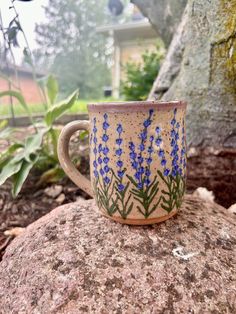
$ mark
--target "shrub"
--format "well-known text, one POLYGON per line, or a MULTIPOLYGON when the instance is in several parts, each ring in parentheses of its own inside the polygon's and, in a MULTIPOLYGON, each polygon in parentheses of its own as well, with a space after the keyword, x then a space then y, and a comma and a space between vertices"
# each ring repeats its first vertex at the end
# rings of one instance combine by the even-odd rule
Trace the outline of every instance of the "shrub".
POLYGON ((121 92, 126 100, 143 100, 147 99, 149 93, 160 68, 161 62, 163 58, 163 49, 160 49, 160 46, 158 45, 155 51, 151 52, 146 51, 142 56, 142 62, 137 64, 138 63, 129 62, 125 65, 124 69, 126 78, 121 84, 121 92))

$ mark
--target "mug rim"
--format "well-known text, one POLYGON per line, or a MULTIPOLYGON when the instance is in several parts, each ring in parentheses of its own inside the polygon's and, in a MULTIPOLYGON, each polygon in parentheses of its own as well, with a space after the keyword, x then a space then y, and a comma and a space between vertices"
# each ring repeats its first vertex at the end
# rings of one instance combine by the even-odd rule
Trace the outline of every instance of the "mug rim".
POLYGON ((108 102, 104 102, 88 103, 87 106, 89 112, 98 112, 102 111, 109 112, 121 112, 136 111, 154 109, 163 110, 167 110, 177 108, 181 108, 185 109, 187 105, 187 102, 182 100, 166 101, 162 101, 150 100, 148 101, 122 101, 108 102))

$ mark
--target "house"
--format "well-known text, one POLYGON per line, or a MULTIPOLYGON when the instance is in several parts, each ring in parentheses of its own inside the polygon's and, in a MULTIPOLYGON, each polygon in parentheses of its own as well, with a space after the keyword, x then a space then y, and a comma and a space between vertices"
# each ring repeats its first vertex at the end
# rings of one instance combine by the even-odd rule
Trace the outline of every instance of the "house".
MULTIPOLYGON (((42 101, 37 83, 34 81, 32 71, 29 69, 19 66, 14 67, 13 65, 8 66, 4 65, 5 66, 0 67, 0 92, 4 91, 9 90, 9 81, 5 78, 7 78, 12 82, 11 86, 12 90, 20 91, 24 97, 26 102, 30 104, 36 104, 42 102, 42 101)), ((0 101, 1 104, 10 104, 10 97, 3 97, 0 101)), ((45 74, 37 72, 36 77, 37 79, 42 78, 45 74)), ((17 103, 17 100, 13 99, 13 103, 17 103)))
POLYGON ((143 17, 136 7, 134 8, 133 14, 130 21, 121 24, 119 23, 115 23, 108 25, 101 26, 97 28, 97 32, 101 33, 107 36, 112 36, 114 44, 113 60, 112 75, 112 96, 115 98, 119 98, 119 94, 121 81, 125 78, 124 74, 123 67, 127 62, 135 62, 140 63, 142 54, 146 51, 155 50, 158 37, 156 31, 152 27, 147 19, 143 17))

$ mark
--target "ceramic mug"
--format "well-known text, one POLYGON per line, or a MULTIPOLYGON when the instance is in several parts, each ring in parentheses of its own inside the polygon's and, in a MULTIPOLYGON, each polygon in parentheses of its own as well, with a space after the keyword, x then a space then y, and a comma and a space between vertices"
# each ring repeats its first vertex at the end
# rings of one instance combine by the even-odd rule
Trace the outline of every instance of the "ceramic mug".
POLYGON ((120 223, 142 225, 151 224, 163 221, 176 214, 181 205, 185 189, 186 167, 185 113, 186 109, 186 103, 181 101, 162 102, 152 101, 142 101, 140 102, 120 102, 89 104, 88 109, 90 121, 74 121, 65 126, 59 137, 58 154, 62 168, 75 184, 90 195, 95 198, 96 203, 102 214, 120 223), (78 130, 88 130, 90 135, 90 166, 91 182, 81 174, 72 163, 69 157, 68 148, 71 135, 78 130))

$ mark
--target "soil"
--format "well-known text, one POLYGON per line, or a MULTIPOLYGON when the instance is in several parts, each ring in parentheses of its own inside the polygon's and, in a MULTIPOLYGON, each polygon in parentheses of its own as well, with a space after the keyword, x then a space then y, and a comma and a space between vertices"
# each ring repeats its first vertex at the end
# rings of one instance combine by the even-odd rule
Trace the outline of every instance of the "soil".
POLYGON ((188 158, 187 191, 192 192, 198 187, 204 187, 213 192, 215 198, 215 202, 221 205, 226 208, 229 208, 231 205, 236 203, 236 149, 216 149, 210 148, 206 149, 194 148, 190 148, 188 154, 188 158))
MULTIPOLYGON (((73 184, 69 179, 65 178, 56 184, 44 186, 38 186, 39 174, 33 173, 27 180, 20 194, 16 199, 12 199, 10 191, 11 187, 10 182, 6 182, 0 190, 0 261, 6 248, 15 236, 3 234, 5 231, 17 227, 25 227, 47 213, 54 208, 60 205, 78 200, 80 198, 88 199, 89 196, 73 184)), ((226 208, 235 203, 236 203, 236 150, 216 150, 210 149, 204 150, 191 148, 189 151, 188 164, 188 169, 187 192, 191 193, 198 187, 205 187, 214 193, 215 197, 215 201, 226 208)), ((86 176, 89 172, 88 157, 82 157, 80 163, 80 168, 86 176)))

